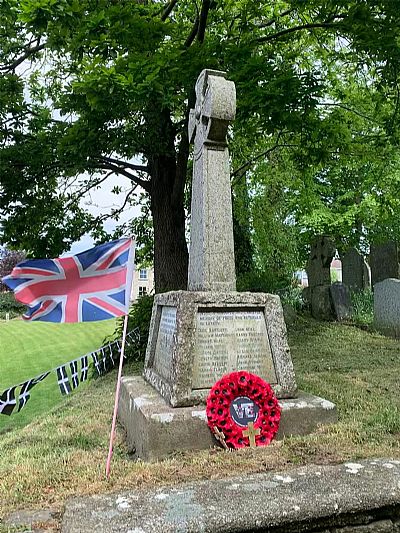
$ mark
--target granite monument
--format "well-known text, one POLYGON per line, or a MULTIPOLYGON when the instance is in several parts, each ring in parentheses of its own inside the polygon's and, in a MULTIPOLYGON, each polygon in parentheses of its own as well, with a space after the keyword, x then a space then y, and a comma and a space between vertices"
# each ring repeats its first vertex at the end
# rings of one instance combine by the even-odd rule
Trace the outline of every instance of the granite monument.
POLYGON ((194 155, 189 262, 188 291, 176 291, 155 295, 143 377, 125 377, 122 383, 119 417, 126 430, 128 443, 138 456, 146 460, 157 459, 177 450, 207 448, 215 442, 205 422, 206 418, 204 402, 213 384, 225 374, 237 370, 245 370, 256 373, 270 383, 282 404, 281 434, 301 434, 314 430, 319 422, 336 420, 335 405, 320 398, 297 393, 294 371, 287 342, 282 307, 278 296, 264 293, 236 293, 229 159, 226 135, 228 128, 235 116, 236 96, 234 82, 227 80, 224 72, 203 70, 196 83, 196 108, 190 112, 189 135, 194 144, 194 155))

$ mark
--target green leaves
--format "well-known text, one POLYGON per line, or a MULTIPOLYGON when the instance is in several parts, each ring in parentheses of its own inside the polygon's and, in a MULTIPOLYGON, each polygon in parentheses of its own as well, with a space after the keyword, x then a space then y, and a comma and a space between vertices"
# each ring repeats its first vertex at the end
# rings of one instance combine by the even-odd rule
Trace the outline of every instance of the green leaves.
MULTIPOLYGON (((79 203, 79 193, 98 186, 106 169, 99 163, 107 156, 121 162, 112 168, 116 176, 128 175, 134 184, 145 178, 152 196, 160 174, 144 176, 123 165, 134 160, 151 162, 160 157, 176 163, 163 187, 163 195, 185 188, 178 180, 187 175, 188 146, 186 137, 188 109, 193 106, 194 84, 202 68, 224 70, 236 84, 238 109, 230 141, 233 169, 243 168, 248 192, 234 188, 239 211, 246 212, 239 233, 245 237, 249 265, 274 265, 283 277, 297 263, 302 240, 312 233, 331 233, 344 242, 366 239, 389 226, 395 233, 399 227, 398 182, 399 164, 396 152, 400 137, 399 118, 400 16, 393 0, 352 1, 314 0, 267 1, 251 0, 220 0, 210 4, 204 36, 196 38, 202 2, 178 2, 165 21, 161 16, 163 5, 160 1, 102 0, 5 0, 0 6, 0 122, 0 210, 7 220, 2 229, 2 241, 28 243, 28 227, 31 231, 30 247, 39 251, 60 250, 90 227, 101 238, 105 237, 100 222, 87 215, 79 203), (86 172, 82 187, 68 189, 70 182, 86 172)), ((144 208, 146 220, 140 218, 134 228, 143 238, 145 257, 151 257, 150 211, 144 208)), ((174 205, 184 220, 183 192, 174 205)), ((113 190, 122 188, 118 180, 113 190)))

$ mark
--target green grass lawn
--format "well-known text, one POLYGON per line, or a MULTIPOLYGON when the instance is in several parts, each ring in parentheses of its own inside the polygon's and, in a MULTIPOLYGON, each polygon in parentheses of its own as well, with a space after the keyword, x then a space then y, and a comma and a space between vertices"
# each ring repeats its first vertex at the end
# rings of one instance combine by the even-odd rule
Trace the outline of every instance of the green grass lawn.
MULTIPOLYGON (((115 445, 110 480, 106 481, 104 476, 115 389, 116 370, 94 381, 85 388, 63 401, 61 405, 24 428, 9 432, 0 437, 0 532, 1 517, 17 508, 54 506, 61 510, 66 497, 144 486, 174 483, 274 470, 284 470, 293 466, 310 463, 331 463, 375 457, 400 459, 400 342, 375 333, 336 323, 321 323, 309 318, 301 317, 289 332, 289 343, 300 388, 337 403, 339 418, 338 424, 320 427, 314 434, 274 441, 266 448, 246 448, 229 454, 218 448, 197 452, 178 453, 161 462, 149 463, 132 461, 124 442, 124 431, 119 427, 115 445)), ((139 366, 124 367, 124 374, 141 372, 139 366)))
MULTIPOLYGON (((63 363, 67 362, 99 347, 104 337, 114 330, 115 320, 70 324, 57 324, 42 322, 27 322, 16 319, 8 322, 0 320, 0 393, 7 388, 32 378, 63 363)), ((19 413, 14 412, 11 416, 0 415, 0 434, 9 429, 23 426, 63 401, 64 397, 60 394, 55 373, 51 373, 45 380, 34 387, 31 393, 31 397, 24 409, 19 413)))

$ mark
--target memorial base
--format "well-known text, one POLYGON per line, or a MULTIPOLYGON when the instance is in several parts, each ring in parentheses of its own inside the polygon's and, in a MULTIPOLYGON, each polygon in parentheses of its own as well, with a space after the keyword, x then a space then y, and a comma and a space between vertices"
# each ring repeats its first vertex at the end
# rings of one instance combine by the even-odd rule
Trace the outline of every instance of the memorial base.
POLYGON ((234 371, 244 370, 258 375, 272 386, 278 398, 292 398, 296 396, 296 386, 294 372, 286 336, 286 329, 279 296, 261 293, 174 291, 155 295, 143 376, 172 407, 186 407, 204 403, 210 389, 222 376, 234 371))
MULTIPOLYGON (((126 439, 128 447, 135 457, 147 461, 153 461, 165 458, 174 452, 190 450, 192 451, 208 449, 219 444, 212 435, 206 423, 205 405, 201 405, 186 407, 172 407, 160 396, 158 392, 140 376, 122 378, 118 417, 120 422, 126 431, 126 439)), ((335 404, 331 402, 309 394, 299 392, 297 399, 281 399, 282 412, 278 439, 284 436, 309 434, 316 430, 319 425, 337 422, 337 413, 335 404)))

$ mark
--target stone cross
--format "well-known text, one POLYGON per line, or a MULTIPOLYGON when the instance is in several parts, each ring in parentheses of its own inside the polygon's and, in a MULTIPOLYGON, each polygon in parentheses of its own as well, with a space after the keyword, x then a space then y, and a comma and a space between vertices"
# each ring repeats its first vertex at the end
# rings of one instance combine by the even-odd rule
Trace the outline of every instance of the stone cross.
POLYGON ((228 127, 235 117, 236 105, 236 93, 234 83, 225 79, 226 73, 212 70, 202 70, 196 84, 196 108, 190 111, 189 124, 189 138, 194 144, 194 157, 192 191, 190 247, 189 260, 188 291, 212 291, 228 292, 236 290, 231 191, 230 180, 229 155, 226 138, 228 127))
POLYGON ((255 437, 260 435, 261 431, 260 428, 255 429, 254 427, 254 423, 253 422, 249 422, 249 423, 246 430, 242 431, 242 435, 249 438, 249 443, 250 447, 256 447, 256 444, 255 437))

